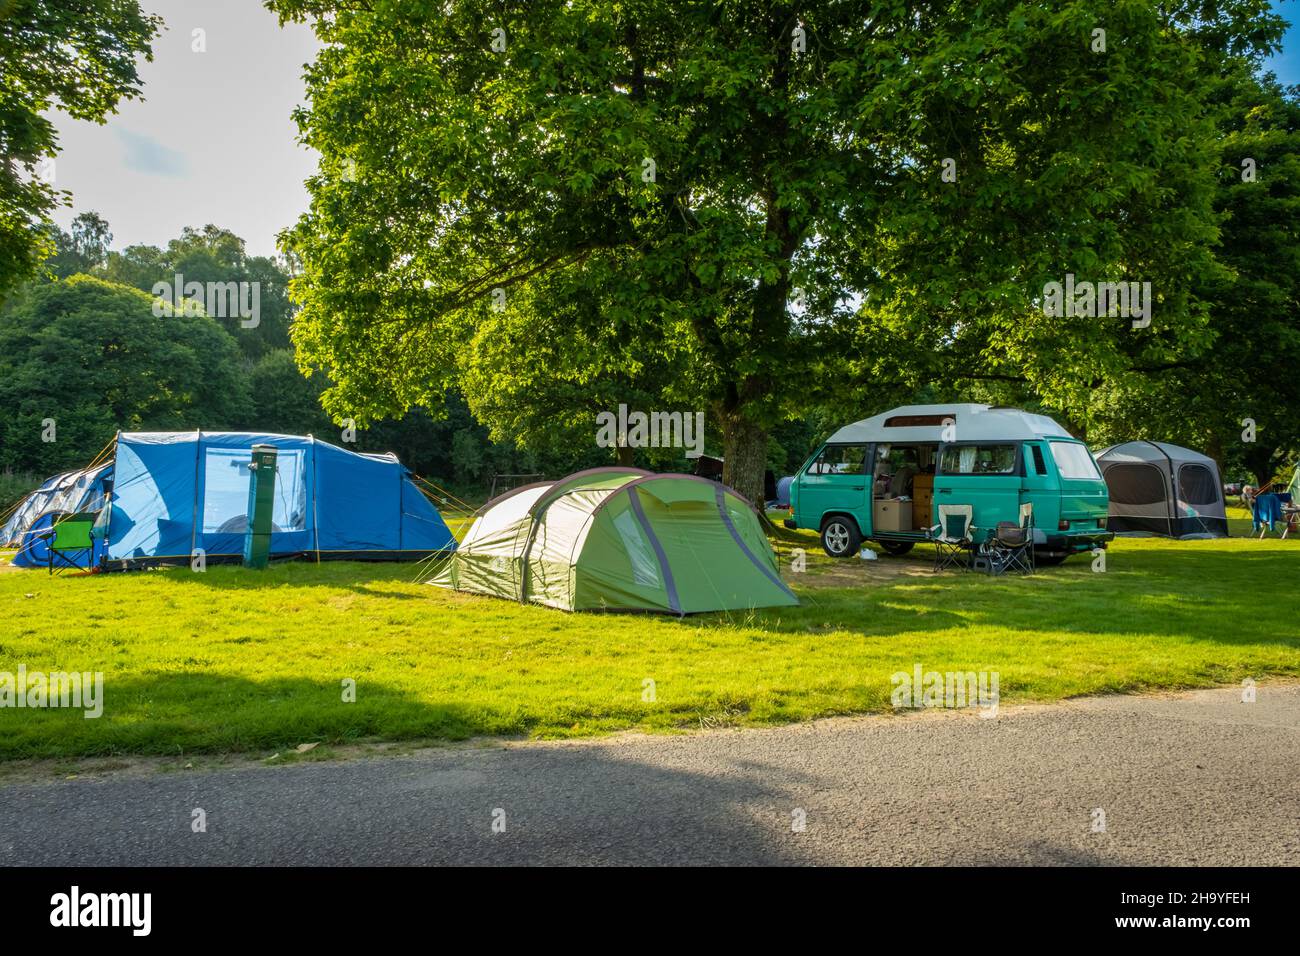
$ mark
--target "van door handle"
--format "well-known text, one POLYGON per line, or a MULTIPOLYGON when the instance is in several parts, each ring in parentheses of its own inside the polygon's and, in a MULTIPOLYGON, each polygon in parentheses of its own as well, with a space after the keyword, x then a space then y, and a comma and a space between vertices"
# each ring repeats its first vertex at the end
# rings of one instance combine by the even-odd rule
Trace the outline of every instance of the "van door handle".
POLYGON ((951 489, 945 488, 937 489, 938 493, 943 494, 951 494, 951 489))
POLYGON ((856 491, 864 490, 865 486, 860 485, 858 486, 851 486, 850 489, 856 491))

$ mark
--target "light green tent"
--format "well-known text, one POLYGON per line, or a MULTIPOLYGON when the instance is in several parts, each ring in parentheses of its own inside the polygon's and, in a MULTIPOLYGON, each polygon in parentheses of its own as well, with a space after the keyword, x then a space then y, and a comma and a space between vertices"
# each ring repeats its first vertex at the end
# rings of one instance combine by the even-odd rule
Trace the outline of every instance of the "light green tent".
POLYGON ((798 600, 780 579, 775 558, 753 509, 743 497, 715 482, 688 475, 658 475, 631 468, 599 468, 580 472, 559 481, 525 486, 492 500, 471 527, 455 553, 429 582, 449 588, 538 603, 567 610, 608 609, 658 611, 680 614, 798 604, 798 600))

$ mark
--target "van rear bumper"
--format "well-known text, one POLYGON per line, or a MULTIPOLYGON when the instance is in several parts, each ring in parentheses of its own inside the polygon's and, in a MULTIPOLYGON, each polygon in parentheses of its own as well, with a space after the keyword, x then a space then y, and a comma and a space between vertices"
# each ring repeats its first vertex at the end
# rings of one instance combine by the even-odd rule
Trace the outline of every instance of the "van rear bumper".
POLYGON ((1104 547, 1116 536, 1113 532, 1102 530, 1093 532, 1046 534, 1044 542, 1036 542, 1035 551, 1051 554, 1072 554, 1084 551, 1089 551, 1097 547, 1104 547))

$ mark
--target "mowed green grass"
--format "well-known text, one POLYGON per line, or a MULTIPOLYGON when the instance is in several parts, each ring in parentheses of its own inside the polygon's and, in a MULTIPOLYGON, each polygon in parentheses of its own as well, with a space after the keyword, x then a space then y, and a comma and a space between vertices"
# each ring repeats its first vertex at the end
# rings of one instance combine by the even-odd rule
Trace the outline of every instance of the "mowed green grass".
POLYGON ((777 723, 821 716, 890 710, 891 673, 913 669, 998 671, 1003 702, 1048 701, 1083 694, 1189 687, 1300 673, 1300 640, 1293 583, 1300 575, 1300 541, 1238 539, 1202 542, 1120 540, 1108 553, 1105 574, 1084 557, 1027 578, 928 573, 929 548, 918 548, 912 560, 830 561, 809 536, 782 534, 783 571, 804 603, 798 608, 687 618, 571 613, 448 592, 419 582, 413 565, 283 563, 260 573, 225 567, 50 578, 42 571, 0 570, 0 671, 103 671, 105 714, 86 720, 78 710, 0 708, 0 758, 235 752, 272 753, 305 742, 467 738, 479 735, 577 736, 633 728, 657 731, 777 723), (788 548, 799 543, 808 548, 808 572, 790 574, 788 548), (343 681, 356 680, 356 702, 343 701, 343 681))

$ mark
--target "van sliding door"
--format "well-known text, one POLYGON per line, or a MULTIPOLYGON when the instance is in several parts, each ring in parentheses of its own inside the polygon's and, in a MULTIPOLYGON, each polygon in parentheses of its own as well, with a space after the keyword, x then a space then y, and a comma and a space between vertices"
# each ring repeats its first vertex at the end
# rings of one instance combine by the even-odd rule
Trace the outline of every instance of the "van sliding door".
POLYGON ((939 507, 946 505, 970 505, 973 509, 973 523, 978 530, 980 539, 1000 521, 1017 521, 1019 508, 1022 468, 1020 443, 990 441, 969 443, 950 443, 942 446, 935 481, 934 501, 937 515, 939 507))

